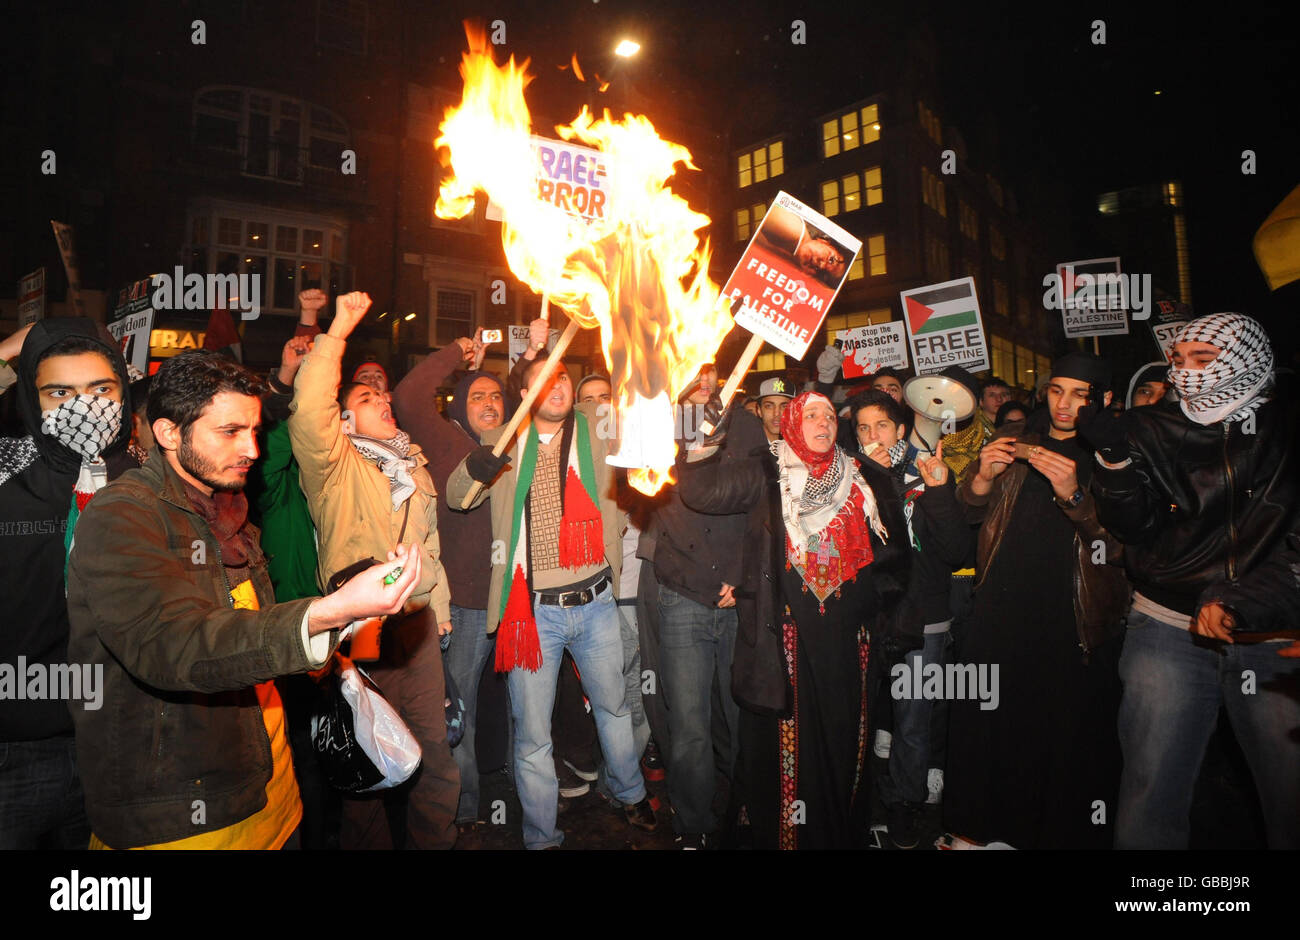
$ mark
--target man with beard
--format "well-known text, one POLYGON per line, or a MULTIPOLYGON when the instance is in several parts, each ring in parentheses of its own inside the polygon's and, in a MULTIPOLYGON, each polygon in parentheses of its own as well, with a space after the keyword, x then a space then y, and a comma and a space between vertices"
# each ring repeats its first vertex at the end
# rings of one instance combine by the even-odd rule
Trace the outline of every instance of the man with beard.
POLYGON ((422 765, 409 782, 387 793, 352 796, 345 801, 340 842, 343 848, 394 848, 394 831, 407 848, 450 848, 458 835, 454 823, 459 793, 459 774, 447 742, 444 675, 438 636, 452 632, 449 589, 441 561, 441 545, 437 528, 436 494, 422 450, 397 426, 387 394, 362 383, 348 383, 340 389, 341 363, 347 340, 371 306, 370 297, 360 291, 340 296, 328 331, 318 336, 297 373, 288 431, 301 472, 302 486, 320 538, 318 581, 323 586, 336 583, 362 560, 381 556, 387 545, 410 540, 423 555, 423 577, 399 616, 383 624, 378 644, 362 635, 351 638, 350 655, 375 662, 367 669, 421 744, 422 765), (389 817, 399 815, 405 804, 406 826, 391 825, 389 817))
POLYGON ((465 703, 462 741, 452 752, 460 773, 461 787, 455 823, 468 826, 479 820, 480 774, 476 754, 479 682, 492 651, 494 637, 486 631, 489 581, 487 562, 492 553, 490 513, 485 509, 461 511, 459 505, 449 506, 445 496, 448 475, 479 444, 482 433, 498 427, 509 417, 503 383, 493 374, 479 371, 486 349, 479 330, 473 339, 463 336, 422 360, 394 389, 393 408, 400 423, 429 459, 427 469, 439 494, 437 508, 439 539, 457 549, 442 556, 451 593, 450 612, 453 627, 445 653, 449 672, 465 703), (456 384, 446 419, 436 408, 436 394, 457 369, 468 369, 456 384))
POLYGON ((255 458, 263 384, 244 368, 211 352, 195 351, 167 360, 153 380, 148 413, 156 443, 147 462, 100 491, 81 517, 68 568, 69 655, 103 676, 103 708, 74 710, 79 763, 83 771, 92 848, 295 848, 301 808, 275 677, 320 668, 337 643, 337 631, 355 620, 397 612, 419 582, 420 553, 401 545, 333 595, 276 604, 255 528, 248 521, 243 486, 255 458), (404 570, 390 585, 384 577, 400 566, 404 570))
POLYGON ((951 707, 944 798, 944 825, 955 837, 942 847, 968 847, 998 841, 1020 848, 1108 847, 1120 767, 1116 723, 1119 698, 1117 667, 1122 617, 1128 598, 1118 543, 1100 524, 1087 486, 1095 463, 1076 438, 1078 410, 1094 397, 1109 405, 1110 367, 1097 357, 1074 352, 1054 362, 1047 390, 1048 408, 1019 423, 1004 425, 981 451, 976 471, 957 490, 970 522, 980 522, 973 615, 957 649, 956 666, 988 677, 977 700, 969 688, 951 707))
MULTIPOLYGON (((490 502, 493 536, 505 551, 492 553, 486 629, 496 634, 495 668, 507 674, 515 727, 514 767, 523 817, 523 841, 528 850, 561 845, 565 834, 556 827, 559 787, 554 763, 551 722, 563 652, 568 649, 581 672, 583 688, 590 701, 613 793, 629 825, 651 832, 657 825, 635 754, 631 714, 625 698, 622 643, 613 592, 622 567, 621 512, 615 500, 613 470, 605 460, 612 446, 608 437, 599 433, 595 403, 574 406, 573 386, 562 362, 534 400, 531 417, 500 457, 492 453, 502 429, 485 431, 481 445, 462 460, 448 478, 447 500, 460 506, 476 481, 484 485, 472 505, 490 502)), ((522 370, 522 387, 527 390, 547 361, 536 357, 522 370)))
MULTIPOLYGON (((78 518, 91 496, 107 482, 135 464, 125 450, 130 435, 128 377, 120 352, 88 319, 45 319, 0 343, 0 357, 14 366, 18 412, 27 435, 0 439, 0 594, 6 601, 5 627, 0 632, 0 690, 7 676, 29 692, 29 674, 57 675, 68 663, 68 614, 65 583, 67 552, 78 518)), ((103 689, 80 688, 81 701, 63 701, 48 687, 38 696, 5 689, 0 714, 0 849, 49 847, 84 849, 89 837, 69 706, 80 712, 103 689)))

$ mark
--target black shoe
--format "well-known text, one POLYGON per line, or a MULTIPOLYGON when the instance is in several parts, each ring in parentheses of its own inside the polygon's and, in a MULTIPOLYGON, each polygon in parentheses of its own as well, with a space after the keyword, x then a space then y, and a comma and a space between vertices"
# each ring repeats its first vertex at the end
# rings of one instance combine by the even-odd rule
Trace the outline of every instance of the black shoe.
POLYGON ((657 820, 649 799, 645 798, 635 806, 627 805, 623 807, 626 820, 628 824, 647 832, 654 832, 657 827, 657 820))
POLYGON ((665 779, 665 773, 664 766, 654 739, 650 737, 641 761, 644 779, 648 781, 661 781, 665 779))
POLYGON ((559 797, 570 799, 580 797, 590 792, 590 784, 576 775, 564 762, 557 759, 555 763, 555 769, 559 786, 559 797))
POLYGON ((705 850, 712 847, 708 838, 705 834, 683 834, 676 837, 674 841, 674 848, 678 850, 687 851, 694 851, 705 850))
POLYGON ((890 839, 896 848, 906 850, 914 849, 919 841, 916 820, 917 814, 915 804, 904 802, 886 804, 887 825, 890 839))

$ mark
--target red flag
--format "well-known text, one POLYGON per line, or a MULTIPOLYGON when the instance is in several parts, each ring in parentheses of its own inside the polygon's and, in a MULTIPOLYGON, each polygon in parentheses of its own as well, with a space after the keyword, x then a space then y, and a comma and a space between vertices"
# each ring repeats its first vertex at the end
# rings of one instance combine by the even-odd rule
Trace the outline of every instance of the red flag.
POLYGON ((203 345, 204 349, 229 352, 236 361, 242 362, 241 338, 227 309, 214 309, 210 315, 203 345))

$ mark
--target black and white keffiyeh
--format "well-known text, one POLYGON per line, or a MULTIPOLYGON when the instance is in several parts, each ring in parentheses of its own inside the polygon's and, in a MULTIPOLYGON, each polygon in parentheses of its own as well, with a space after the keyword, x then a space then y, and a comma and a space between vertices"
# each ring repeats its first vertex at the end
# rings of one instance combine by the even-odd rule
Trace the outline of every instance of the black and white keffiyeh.
POLYGON ((1188 323, 1175 337, 1174 342, 1204 342, 1218 347, 1223 351, 1204 369, 1169 368, 1168 377, 1180 400, 1180 406, 1188 418, 1202 426, 1221 421, 1232 422, 1244 420, 1266 399, 1264 393, 1274 378, 1274 356, 1267 336, 1257 320, 1243 314, 1224 312, 1201 317, 1188 323))
POLYGON ((361 456, 374 462, 389 480, 393 510, 397 510, 415 491, 416 487, 411 474, 418 465, 417 458, 410 456, 410 437, 405 431, 399 431, 392 439, 381 440, 358 434, 347 435, 361 456))
POLYGON ((57 408, 42 412, 41 432, 56 439, 86 461, 98 460, 103 451, 117 436, 121 428, 123 409, 121 402, 105 397, 83 394, 62 402, 57 408))
POLYGON ((871 527, 883 541, 889 536, 880 517, 874 494, 854 465, 850 465, 844 451, 837 446, 830 466, 820 479, 809 473, 806 464, 783 439, 779 438, 768 446, 777 461, 782 511, 787 532, 793 546, 805 546, 811 537, 825 530, 848 499, 855 484, 862 490, 864 497, 864 513, 871 527))
POLYGON ((0 485, 22 472, 37 459, 39 452, 33 440, 29 435, 19 438, 0 438, 0 485))

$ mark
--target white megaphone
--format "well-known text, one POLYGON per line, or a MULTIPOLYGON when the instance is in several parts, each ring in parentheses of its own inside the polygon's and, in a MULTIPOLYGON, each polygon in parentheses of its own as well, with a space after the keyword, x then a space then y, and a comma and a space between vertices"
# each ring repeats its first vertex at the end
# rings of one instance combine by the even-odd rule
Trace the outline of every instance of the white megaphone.
POLYGON ((910 442, 924 453, 933 453, 941 436, 955 430, 955 424, 973 415, 976 405, 975 396, 968 386, 953 376, 941 374, 915 376, 905 383, 903 391, 904 401, 914 413, 913 429, 909 438, 910 442))

